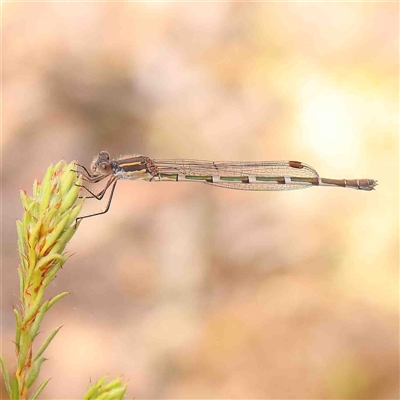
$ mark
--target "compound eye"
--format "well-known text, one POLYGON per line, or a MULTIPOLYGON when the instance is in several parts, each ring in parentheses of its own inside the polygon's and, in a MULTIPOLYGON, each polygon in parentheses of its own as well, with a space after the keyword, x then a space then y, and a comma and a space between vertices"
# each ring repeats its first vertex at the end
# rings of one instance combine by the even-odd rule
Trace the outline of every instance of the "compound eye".
POLYGON ((108 175, 110 172, 110 164, 107 162, 100 162, 97 167, 97 172, 103 175, 108 175))

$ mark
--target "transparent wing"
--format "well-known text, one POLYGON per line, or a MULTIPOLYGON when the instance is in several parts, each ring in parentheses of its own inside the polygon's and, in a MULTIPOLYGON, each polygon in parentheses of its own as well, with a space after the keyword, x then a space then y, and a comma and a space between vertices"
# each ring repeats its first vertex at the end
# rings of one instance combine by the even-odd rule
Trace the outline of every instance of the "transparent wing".
POLYGON ((293 183, 285 184, 281 184, 274 182, 245 183, 237 182, 218 182, 214 183, 206 183, 206 184, 219 187, 230 189, 240 190, 259 191, 283 191, 301 189, 307 188, 313 185, 310 183, 303 183, 299 184, 293 183))
POLYGON ((209 175, 214 176, 237 176, 278 177, 286 176, 291 177, 305 177, 314 178, 319 176, 315 169, 308 165, 300 162, 292 161, 259 161, 253 162, 249 161, 245 162, 219 162, 196 160, 181 159, 171 160, 163 160, 152 160, 160 173, 171 174, 177 174, 199 176, 209 175))
MULTIPOLYGON (((318 178, 319 176, 315 169, 308 165, 297 161, 288 161, 230 162, 218 162, 198 160, 177 159, 175 160, 153 160, 154 163, 159 173, 168 174, 178 174, 184 176, 196 176, 200 177, 204 176, 223 177, 274 177, 278 178, 289 177, 318 178)), ((256 182, 229 182, 225 181, 207 182, 207 184, 219 187, 240 190, 265 191, 278 191, 300 189, 306 188, 313 185, 307 182, 297 182, 281 183, 269 180, 264 182, 260 181, 256 182)), ((190 177, 186 179, 190 182, 190 177)))

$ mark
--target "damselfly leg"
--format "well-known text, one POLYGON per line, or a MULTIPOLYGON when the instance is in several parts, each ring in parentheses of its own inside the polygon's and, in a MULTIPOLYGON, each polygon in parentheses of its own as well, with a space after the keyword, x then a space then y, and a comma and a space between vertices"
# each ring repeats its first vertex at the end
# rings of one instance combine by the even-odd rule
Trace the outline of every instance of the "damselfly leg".
MULTIPOLYGON (((115 188, 117 181, 117 177, 112 175, 104 187, 99 193, 95 193, 84 185, 76 185, 86 190, 91 196, 81 196, 79 197, 93 198, 97 200, 102 200, 107 191, 111 187, 110 197, 109 198, 105 210, 97 213, 87 215, 82 217, 78 217, 76 220, 77 223, 83 219, 107 213, 110 207, 115 188)), ((97 183, 102 181, 111 175, 97 175, 89 173, 87 168, 79 164, 75 164, 83 170, 81 171, 73 171, 80 174, 82 178, 85 182, 93 183, 97 183)))
POLYGON ((115 188, 117 183, 117 179, 110 179, 110 180, 107 184, 107 185, 103 190, 102 192, 104 192, 102 196, 104 196, 105 193, 110 185, 112 185, 111 188, 110 196, 106 206, 105 210, 100 212, 91 214, 76 218, 76 223, 84 219, 100 215, 107 213, 109 211, 113 196, 115 188))
MULTIPOLYGON (((81 176, 83 181, 91 183, 97 183, 105 179, 107 176, 102 175, 98 175, 98 176, 90 174, 90 173, 86 167, 80 164, 76 164, 77 167, 82 168, 83 171, 76 170, 72 170, 70 171, 75 172, 81 176)), ((111 177, 104 188, 98 193, 96 194, 89 189, 89 188, 84 185, 79 185, 77 184, 76 186, 80 187, 86 190, 90 195, 91 196, 80 196, 80 198, 84 197, 91 198, 96 198, 97 200, 101 200, 106 192, 108 188, 112 183, 115 178, 111 177)))
POLYGON ((91 196, 80 196, 80 198, 84 197, 89 198, 94 198, 98 200, 104 199, 103 198, 109 187, 113 184, 116 179, 115 177, 111 177, 107 182, 105 187, 98 193, 97 194, 93 192, 88 188, 84 185, 78 185, 78 184, 75 186, 81 187, 81 188, 86 190, 90 195, 91 196))

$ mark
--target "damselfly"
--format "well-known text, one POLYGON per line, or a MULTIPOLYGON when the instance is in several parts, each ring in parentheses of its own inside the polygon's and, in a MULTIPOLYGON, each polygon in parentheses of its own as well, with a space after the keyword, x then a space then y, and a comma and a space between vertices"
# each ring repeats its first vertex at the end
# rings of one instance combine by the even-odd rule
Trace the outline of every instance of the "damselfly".
POLYGON ((82 179, 87 182, 96 183, 108 179, 107 183, 97 195, 84 186, 93 198, 102 199, 107 191, 111 187, 110 195, 105 211, 77 218, 82 219, 106 213, 109 209, 117 182, 121 179, 128 180, 143 180, 151 182, 163 181, 176 182, 200 182, 224 188, 243 190, 262 191, 289 190, 305 188, 313 186, 320 186, 341 187, 369 191, 377 185, 377 181, 370 179, 333 179, 321 178, 315 169, 304 163, 296 161, 220 162, 184 159, 152 159, 146 156, 138 155, 123 156, 111 160, 109 152, 101 151, 93 160, 90 168, 91 172, 83 166, 77 165, 82 168, 82 179))

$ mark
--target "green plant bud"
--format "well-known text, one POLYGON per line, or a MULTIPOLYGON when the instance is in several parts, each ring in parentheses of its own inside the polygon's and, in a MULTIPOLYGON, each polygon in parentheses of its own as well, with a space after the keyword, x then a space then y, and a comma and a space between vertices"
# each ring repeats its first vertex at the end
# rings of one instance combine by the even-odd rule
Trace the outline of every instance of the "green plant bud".
POLYGON ((26 192, 22 190, 20 190, 20 196, 23 207, 25 211, 28 210, 30 203, 31 202, 26 192))
POLYGON ((42 257, 47 251, 57 240, 60 236, 64 229, 69 218, 69 215, 66 215, 59 221, 52 232, 46 236, 46 243, 43 247, 40 253, 42 257))
POLYGON ((46 209, 49 205, 51 197, 53 193, 53 186, 51 182, 51 180, 54 174, 53 168, 54 167, 50 166, 47 171, 41 185, 40 192, 41 195, 39 200, 40 202, 40 207, 39 211, 41 214, 45 212, 46 209))
POLYGON ((74 185, 74 186, 70 188, 70 189, 64 197, 63 195, 62 203, 60 209, 59 208, 60 213, 62 213, 73 206, 79 197, 80 189, 80 187, 74 185))
POLYGON ((65 170, 60 179, 60 192, 63 197, 74 185, 78 182, 77 181, 76 172, 72 171, 76 168, 76 166, 75 162, 71 163, 65 167, 65 170))
POLYGON ((69 218, 67 222, 66 226, 70 226, 75 220, 81 210, 83 203, 84 199, 81 199, 81 200, 77 205, 73 207, 69 215, 69 218))

